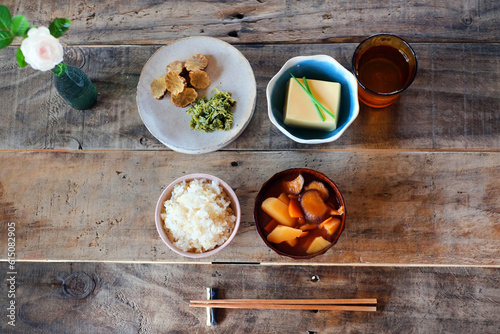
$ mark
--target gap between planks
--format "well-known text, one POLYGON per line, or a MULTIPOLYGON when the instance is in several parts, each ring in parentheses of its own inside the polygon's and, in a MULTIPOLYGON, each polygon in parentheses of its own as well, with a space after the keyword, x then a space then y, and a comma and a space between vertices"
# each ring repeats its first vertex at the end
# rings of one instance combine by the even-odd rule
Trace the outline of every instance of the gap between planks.
MULTIPOLYGON (((223 153, 262 153, 273 154, 287 152, 312 152, 335 153, 379 153, 383 150, 384 154, 417 153, 431 154, 442 153, 469 153, 473 154, 478 153, 483 153, 496 154, 500 153, 500 149, 491 149, 487 148, 483 149, 477 148, 458 148, 454 149, 448 148, 439 148, 431 149, 427 148, 421 149, 397 148, 355 148, 333 149, 309 149, 306 151, 300 148, 291 148, 286 150, 272 150, 264 149, 260 150, 252 149, 223 149, 218 152, 223 153)), ((34 152, 53 153, 98 154, 107 153, 109 154, 121 152, 140 152, 144 153, 153 152, 166 152, 177 153, 166 147, 155 149, 72 149, 66 148, 46 149, 42 148, 38 149, 1 149, 0 153, 25 153, 34 152)))
MULTIPOLYGON (((115 260, 53 260, 49 259, 41 260, 36 260, 16 259, 16 262, 31 263, 98 263, 121 264, 147 264, 160 265, 164 264, 183 265, 245 265, 268 266, 306 266, 329 267, 382 267, 419 268, 426 267, 430 268, 434 267, 439 268, 448 268, 452 267, 469 268, 490 268, 495 269, 500 268, 500 264, 496 265, 478 264, 413 264, 387 263, 332 263, 310 262, 283 262, 279 263, 271 262, 222 262, 216 261, 210 262, 204 261, 200 262, 178 261, 137 261, 115 260)), ((0 263, 9 261, 6 259, 0 259, 0 263)))

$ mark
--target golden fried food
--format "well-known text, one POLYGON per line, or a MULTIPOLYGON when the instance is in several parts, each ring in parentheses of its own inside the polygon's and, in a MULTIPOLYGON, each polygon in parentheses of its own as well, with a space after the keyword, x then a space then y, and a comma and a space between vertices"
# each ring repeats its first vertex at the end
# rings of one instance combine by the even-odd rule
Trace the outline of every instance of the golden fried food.
POLYGON ((184 70, 184 66, 183 62, 177 60, 167 65, 166 69, 167 73, 172 72, 176 73, 177 74, 182 74, 180 73, 184 70))
POLYGON ((185 107, 187 106, 196 100, 198 96, 198 94, 194 88, 188 87, 178 94, 172 94, 171 97, 172 102, 175 106, 180 107, 185 107))
POLYGON ((167 90, 171 92, 173 94, 171 95, 176 95, 180 93, 184 90, 187 85, 186 81, 183 77, 176 73, 172 71, 172 72, 167 73, 165 77, 166 85, 167 90))
POLYGON ((184 66, 189 71, 199 70, 203 70, 208 64, 208 60, 204 55, 200 54, 194 54, 187 59, 184 66))
POLYGON ((203 89, 209 87, 209 86, 211 82, 209 75, 205 71, 199 70, 194 70, 189 72, 189 75, 190 83, 194 88, 199 89, 203 89))
POLYGON ((152 94, 155 99, 161 100, 164 96, 167 90, 167 86, 166 81, 164 76, 152 80, 154 81, 151 84, 151 88, 152 94))
POLYGON ((159 100, 163 98, 168 90, 171 94, 171 100, 174 105, 178 107, 185 107, 194 102, 198 97, 197 89, 203 89, 210 86, 211 80, 208 74, 204 70, 208 63, 207 57, 202 54, 192 54, 185 62, 178 60, 169 63, 166 67, 166 75, 162 77, 153 80, 151 84, 152 95, 159 100))

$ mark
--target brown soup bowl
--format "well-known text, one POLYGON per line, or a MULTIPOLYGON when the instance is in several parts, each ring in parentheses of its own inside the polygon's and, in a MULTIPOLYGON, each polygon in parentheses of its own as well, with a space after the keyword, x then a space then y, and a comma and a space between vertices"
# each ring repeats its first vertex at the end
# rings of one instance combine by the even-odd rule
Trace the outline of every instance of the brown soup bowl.
MULTIPOLYGON (((336 184, 332 180, 322 173, 308 168, 292 168, 280 172, 272 176, 269 180, 264 183, 256 197, 254 209, 254 219, 256 224, 256 228, 258 233, 266 245, 278 254, 284 256, 299 260, 304 259, 310 259, 322 254, 329 250, 337 241, 344 230, 346 217, 346 209, 344 199, 336 184), (269 232, 264 229, 272 219, 262 208, 262 204, 268 197, 279 197, 283 190, 282 185, 284 181, 289 181, 295 179, 300 174, 304 177, 304 186, 313 181, 320 181, 325 185, 329 192, 328 202, 337 209, 343 206, 343 214, 338 216, 340 220, 340 225, 328 238, 330 245, 314 253, 307 253, 303 246, 293 247, 286 242, 282 242, 278 244, 270 242, 267 239, 269 232)), ((306 238, 304 238, 304 243, 310 242, 306 238)))

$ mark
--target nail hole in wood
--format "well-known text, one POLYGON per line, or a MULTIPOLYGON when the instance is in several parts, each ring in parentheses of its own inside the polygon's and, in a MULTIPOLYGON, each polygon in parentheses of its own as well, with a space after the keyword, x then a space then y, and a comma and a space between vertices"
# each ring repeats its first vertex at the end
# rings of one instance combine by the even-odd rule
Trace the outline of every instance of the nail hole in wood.
POLYGON ((463 22, 465 26, 470 26, 472 24, 473 20, 473 18, 468 14, 466 14, 466 15, 462 17, 462 22, 463 22))

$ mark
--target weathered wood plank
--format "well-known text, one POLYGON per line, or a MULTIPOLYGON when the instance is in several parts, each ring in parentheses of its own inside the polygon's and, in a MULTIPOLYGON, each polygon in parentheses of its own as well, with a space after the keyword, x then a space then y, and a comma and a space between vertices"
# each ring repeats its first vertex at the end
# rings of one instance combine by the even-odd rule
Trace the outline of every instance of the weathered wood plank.
MULTIPOLYGON (((221 312, 217 332, 283 332, 492 333, 500 332, 498 320, 500 249, 499 207, 500 137, 500 2, 492 0, 454 1, 330 1, 261 0, 255 1, 118 1, 84 2, 4 0, 15 14, 25 14, 33 25, 47 25, 55 16, 72 18, 72 28, 61 40, 67 45, 65 61, 82 67, 95 83, 100 93, 97 107, 83 112, 70 109, 56 93, 50 74, 16 67, 14 46, 0 51, 0 236, 3 244, 7 238, 7 222, 16 224, 16 333, 107 333, 206 332, 204 310, 187 308, 187 300, 204 298, 204 286, 218 287, 225 298, 370 297, 379 297, 380 311, 374 314, 280 311, 230 310, 221 312), (169 151, 151 136, 139 118, 135 100, 136 87, 142 66, 159 47, 177 39, 196 35, 218 37, 237 46, 249 60, 257 78, 258 98, 254 118, 242 136, 223 151, 194 157, 169 151), (335 143, 313 146, 297 145, 273 128, 267 118, 265 86, 285 61, 295 55, 330 54, 348 68, 355 45, 364 37, 380 31, 396 33, 411 41, 420 61, 417 79, 397 104, 381 112, 362 107, 361 114, 349 130, 335 143), (291 261, 268 250, 257 235, 252 215, 254 198, 261 184, 277 171, 303 165, 329 174, 343 191, 349 209, 346 230, 332 250, 310 262, 291 261), (153 216, 155 202, 162 189, 177 176, 196 171, 222 176, 235 190, 243 206, 243 224, 234 242, 207 265, 176 256, 163 245, 156 232, 153 216), (138 264, 108 263, 120 261, 138 264)), ((1 280, 5 283, 10 276, 5 252, 0 257, 1 280)), ((0 303, 5 311, 9 298, 5 289, 0 289, 0 303)), ((12 332, 4 314, 0 332, 12 332)))
MULTIPOLYGON (((362 107, 358 118, 339 140, 329 144, 315 145, 314 149, 451 149, 500 150, 500 140, 500 48, 499 44, 416 44, 415 48, 419 59, 419 70, 416 80, 396 104, 382 111, 362 107)), ((44 73, 27 68, 21 70, 14 64, 15 48, 9 48, 0 54, 0 68, 6 79, 0 83, 0 99, 2 103, 0 117, 0 148, 9 149, 58 148, 160 150, 167 149, 149 133, 139 117, 136 104, 136 88, 142 66, 159 46, 132 47, 66 48, 66 58, 68 62, 82 67, 99 89, 99 103, 91 110, 82 112, 72 109, 63 102, 54 89, 50 73, 44 73)), ((266 149, 308 149, 312 146, 294 143, 272 126, 267 116, 265 89, 269 80, 289 58, 297 55, 330 54, 349 69, 355 44, 319 44, 311 45, 237 46, 249 60, 255 72, 258 92, 256 110, 251 122, 242 136, 225 149, 261 150, 266 149)))
MULTIPOLYGON (((497 333, 500 329, 498 318, 498 305, 500 301, 499 269, 477 268, 432 268, 349 267, 273 266, 225 265, 159 265, 87 263, 18 263, 16 294, 17 315, 15 328, 8 325, 5 317, 0 323, 0 331, 11 333, 199 333, 211 331, 222 333, 344 333, 348 332, 375 333, 497 333), (205 309, 188 308, 189 300, 204 299, 205 286, 217 287, 221 298, 357 298, 374 297, 378 299, 378 311, 373 313, 352 312, 281 310, 220 310, 217 315, 218 325, 211 330, 205 326, 205 309)), ((0 298, 2 305, 6 305, 7 297, 3 292, 0 298)), ((7 279, 6 270, 2 270, 2 282, 7 279)))
MULTIPOLYGON (((204 261, 239 262, 292 262, 270 251, 257 235, 253 218, 254 197, 264 182, 276 172, 292 167, 307 167, 324 172, 336 182, 345 196, 348 214, 345 230, 335 248, 312 261, 320 263, 487 265, 500 265, 500 213, 498 205, 500 162, 500 153, 444 153, 372 151, 356 152, 223 152, 198 156, 195 163, 184 155, 175 152, 93 151, 0 151, 0 180, 0 222, 16 222, 18 259, 31 260, 147 261, 176 262, 187 260, 170 251, 159 239, 154 223, 154 208, 162 189, 176 178, 186 173, 203 172, 219 176, 234 188, 242 207, 242 226, 233 243, 221 253, 204 261)), ((7 228, 4 223, 0 230, 4 236, 7 228)))
POLYGON ((131 2, 124 0, 109 2, 85 2, 69 3, 65 1, 20 1, 8 0, 3 2, 16 14, 24 14, 36 25, 48 25, 51 20, 57 17, 65 17, 72 20, 71 30, 64 38, 66 43, 75 45, 98 44, 163 44, 181 37, 200 35, 218 37, 232 43, 287 43, 327 41, 346 42, 358 42, 364 37, 377 32, 386 32, 399 34, 413 41, 487 41, 494 42, 500 40, 500 4, 494 0, 465 1, 445 0, 422 1, 354 0, 348 3, 333 1, 260 0, 248 1, 150 1, 131 2))

